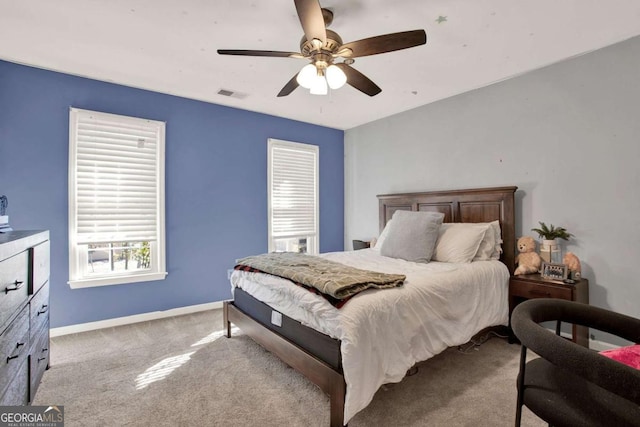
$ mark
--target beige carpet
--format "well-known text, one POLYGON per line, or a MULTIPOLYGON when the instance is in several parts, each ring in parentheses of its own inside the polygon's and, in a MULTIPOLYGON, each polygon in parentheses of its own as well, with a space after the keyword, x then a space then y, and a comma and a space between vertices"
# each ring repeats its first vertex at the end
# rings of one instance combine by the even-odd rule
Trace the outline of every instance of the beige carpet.
MULTIPOLYGON (((222 336, 221 310, 206 312, 85 333, 52 338, 51 367, 45 374, 33 404, 40 405, 65 405, 65 426, 329 426, 329 400, 319 389, 238 331, 230 340, 222 336)), ((519 346, 508 344, 504 339, 493 337, 481 345, 463 352, 454 347, 420 365, 417 373, 396 384, 385 385, 377 393, 372 403, 352 419, 348 426, 513 426, 516 398, 515 383, 518 368, 519 346)), ((545 426, 526 409, 522 420, 524 426, 545 426)))

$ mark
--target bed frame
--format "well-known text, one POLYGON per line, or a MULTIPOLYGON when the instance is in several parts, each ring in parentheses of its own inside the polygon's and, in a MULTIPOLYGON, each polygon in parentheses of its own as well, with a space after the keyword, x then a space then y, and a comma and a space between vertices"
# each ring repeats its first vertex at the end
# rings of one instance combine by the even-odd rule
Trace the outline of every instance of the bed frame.
MULTIPOLYGON (((238 288, 234 294, 234 300, 223 302, 224 326, 227 338, 231 337, 231 322, 256 342, 305 376, 324 391, 330 398, 330 425, 334 427, 343 426, 343 421, 346 386, 342 369, 340 351, 340 341, 329 337, 301 324, 282 314, 282 326, 276 326, 271 323, 271 308, 238 288)), ((381 231, 396 210, 425 211, 441 212, 445 215, 444 222, 490 222, 496 220, 500 221, 503 243, 503 251, 501 260, 513 275, 515 260, 515 222, 514 195, 517 187, 507 187, 379 195, 379 223, 381 231)))

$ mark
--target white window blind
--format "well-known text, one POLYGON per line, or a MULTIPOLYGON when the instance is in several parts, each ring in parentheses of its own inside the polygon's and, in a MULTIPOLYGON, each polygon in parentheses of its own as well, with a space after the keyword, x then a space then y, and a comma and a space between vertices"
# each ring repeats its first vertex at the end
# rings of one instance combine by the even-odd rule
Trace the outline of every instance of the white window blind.
POLYGON ((89 245, 118 242, 127 248, 130 242, 143 242, 152 248, 150 267, 143 272, 119 271, 101 275, 138 275, 164 271, 164 134, 165 124, 161 122, 76 109, 70 110, 70 243, 73 260, 78 264, 71 268, 71 281, 87 279, 83 273, 83 251, 89 245))
POLYGON ((282 250, 294 250, 317 253, 318 239, 318 158, 319 151, 317 146, 292 142, 269 139, 269 235, 270 251, 278 250, 278 241, 292 241, 297 245, 304 245, 304 251, 301 247, 297 249, 287 246, 282 250))

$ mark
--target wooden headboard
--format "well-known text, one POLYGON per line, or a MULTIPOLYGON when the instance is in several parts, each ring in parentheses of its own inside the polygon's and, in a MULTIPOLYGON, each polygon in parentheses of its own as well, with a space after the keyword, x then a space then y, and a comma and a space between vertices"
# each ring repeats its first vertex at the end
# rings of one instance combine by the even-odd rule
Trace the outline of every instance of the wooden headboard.
POLYGON ((514 195, 517 187, 486 188, 397 194, 378 195, 379 203, 379 224, 381 232, 396 210, 425 211, 440 212, 444 214, 444 222, 465 222, 470 223, 500 221, 503 242, 502 246, 503 250, 501 260, 508 268, 512 275, 515 267, 515 226, 514 195))

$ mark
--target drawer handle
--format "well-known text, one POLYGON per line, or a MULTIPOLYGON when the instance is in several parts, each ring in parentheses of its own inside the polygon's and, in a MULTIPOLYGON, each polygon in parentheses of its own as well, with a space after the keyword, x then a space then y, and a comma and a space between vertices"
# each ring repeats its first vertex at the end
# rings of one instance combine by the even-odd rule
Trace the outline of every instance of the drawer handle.
POLYGON ((38 363, 42 361, 46 360, 46 357, 41 357, 43 358, 38 358, 37 361, 38 363))
POLYGON ((551 293, 549 292, 542 291, 533 289, 533 290, 530 291, 531 294, 536 295, 544 296, 549 297, 551 296, 551 293))
POLYGON ((7 362, 5 363, 9 363, 11 361, 9 360, 15 359, 19 357, 19 353, 18 355, 10 356, 7 357, 7 362))
POLYGON ((47 312, 48 306, 47 304, 43 304, 41 308, 37 313, 38 317, 41 314, 45 314, 47 312))
POLYGON ((24 343, 19 342, 16 344, 16 348, 20 348, 22 346, 26 344, 24 343))
POLYGON ((48 351, 48 348, 42 348, 41 352, 43 353, 48 351))
POLYGON ((5 294, 7 294, 11 291, 15 291, 21 288, 24 282, 22 281, 15 280, 12 287, 7 286, 5 289, 5 294))

